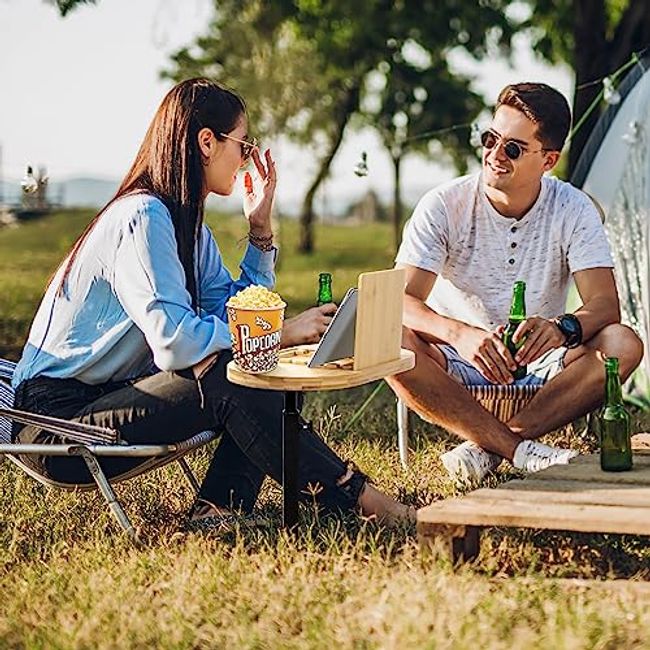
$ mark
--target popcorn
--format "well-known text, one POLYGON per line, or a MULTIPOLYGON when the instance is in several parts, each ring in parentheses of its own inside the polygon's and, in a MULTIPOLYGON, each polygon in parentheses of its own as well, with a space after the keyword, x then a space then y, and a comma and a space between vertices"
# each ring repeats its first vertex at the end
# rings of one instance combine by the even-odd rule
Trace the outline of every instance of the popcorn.
POLYGON ((272 292, 260 285, 251 285, 230 298, 226 305, 234 361, 242 370, 253 373, 269 372, 277 366, 286 304, 277 293, 272 292))
POLYGON ((250 285, 230 298, 227 303, 227 307, 234 307, 242 309, 260 309, 284 307, 285 304, 280 295, 267 289, 266 287, 259 285, 250 285))

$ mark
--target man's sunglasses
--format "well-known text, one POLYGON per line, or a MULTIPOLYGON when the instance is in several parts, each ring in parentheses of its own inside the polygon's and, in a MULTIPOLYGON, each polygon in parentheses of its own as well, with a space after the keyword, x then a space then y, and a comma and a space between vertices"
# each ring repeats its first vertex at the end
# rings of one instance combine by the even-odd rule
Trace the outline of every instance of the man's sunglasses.
POLYGON ((224 133, 219 133, 219 136, 228 139, 232 140, 240 144, 241 150, 241 156, 244 164, 248 162, 250 159, 254 150, 258 149, 258 144, 256 138, 247 136, 246 139, 240 139, 224 133))
MULTIPOLYGON (((504 143, 503 148, 506 155, 510 160, 516 160, 528 153, 535 153, 547 150, 543 148, 532 151, 527 150, 523 145, 513 140, 506 140, 504 143)), ((503 140, 503 138, 489 129, 481 134, 481 142, 483 147, 489 150, 493 149, 497 144, 498 142, 503 140)))

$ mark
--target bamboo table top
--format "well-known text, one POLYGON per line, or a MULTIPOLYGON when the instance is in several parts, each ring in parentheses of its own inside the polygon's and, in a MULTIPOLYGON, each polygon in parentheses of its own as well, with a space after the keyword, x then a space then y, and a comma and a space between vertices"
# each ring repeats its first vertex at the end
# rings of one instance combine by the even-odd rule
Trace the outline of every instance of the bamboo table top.
POLYGON ((434 503, 419 510, 417 516, 419 534, 425 537, 437 534, 441 525, 526 527, 542 529, 608 533, 650 535, 650 448, 638 448, 634 450, 633 470, 624 472, 602 472, 598 454, 578 456, 567 465, 557 465, 520 480, 513 480, 494 488, 479 489, 463 496, 434 503))
POLYGON ((415 364, 414 352, 401 348, 399 357, 391 361, 381 363, 359 370, 352 370, 352 359, 346 359, 314 368, 306 367, 316 345, 285 349, 281 351, 279 364, 275 370, 266 373, 254 374, 243 371, 232 360, 227 367, 227 379, 233 383, 254 388, 301 392, 352 388, 369 382, 412 369, 415 364))

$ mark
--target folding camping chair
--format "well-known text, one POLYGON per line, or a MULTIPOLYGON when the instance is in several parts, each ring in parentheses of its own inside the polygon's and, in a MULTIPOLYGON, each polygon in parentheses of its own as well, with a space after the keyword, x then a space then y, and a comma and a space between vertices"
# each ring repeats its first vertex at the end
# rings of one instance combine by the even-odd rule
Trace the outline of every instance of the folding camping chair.
POLYGON ((174 461, 178 462, 188 483, 198 494, 199 484, 184 456, 213 440, 219 433, 214 431, 203 431, 184 441, 172 444, 150 445, 130 445, 119 440, 119 433, 114 430, 13 409, 14 392, 10 382, 16 364, 0 358, 0 460, 6 457, 30 476, 42 484, 67 490, 99 490, 119 524, 134 542, 138 542, 136 531, 113 489, 112 484, 130 479, 174 461), (93 483, 71 484, 58 482, 43 477, 21 461, 18 455, 80 456, 85 462, 93 479, 93 483), (74 441, 70 443, 54 444, 20 444, 11 442, 12 420, 25 424, 35 425, 74 441), (120 475, 107 479, 98 462, 99 457, 147 458, 143 463, 120 475))

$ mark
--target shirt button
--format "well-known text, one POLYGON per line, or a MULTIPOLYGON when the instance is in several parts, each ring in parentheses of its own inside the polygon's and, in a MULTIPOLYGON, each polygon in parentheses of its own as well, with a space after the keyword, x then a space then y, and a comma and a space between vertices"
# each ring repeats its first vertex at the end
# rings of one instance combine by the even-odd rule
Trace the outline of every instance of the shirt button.
POLYGON ((512 232, 510 233, 516 233, 517 229, 516 226, 512 226, 514 227, 511 227, 510 231, 512 232))
POLYGON ((511 244, 511 248, 514 248, 512 249, 516 248, 517 245, 516 242, 512 242, 511 244))
POLYGON ((515 263, 515 259, 514 258, 510 258, 508 261, 510 265, 513 265, 515 263))

